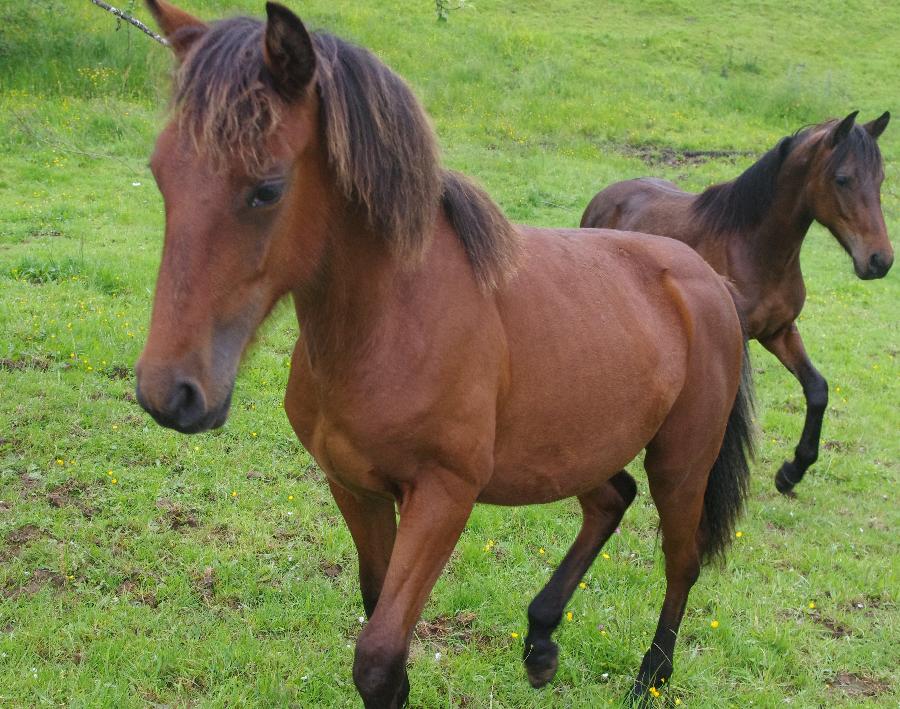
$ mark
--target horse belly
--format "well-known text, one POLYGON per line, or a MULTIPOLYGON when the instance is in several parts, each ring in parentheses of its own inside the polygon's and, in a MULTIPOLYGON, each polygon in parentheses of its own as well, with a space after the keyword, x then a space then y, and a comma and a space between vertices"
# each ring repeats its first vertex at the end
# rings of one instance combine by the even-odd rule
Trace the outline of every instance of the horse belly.
POLYGON ((634 459, 653 437, 666 417, 680 390, 683 377, 683 357, 676 347, 666 353, 646 341, 642 347, 635 344, 645 335, 633 332, 622 334, 614 349, 598 346, 591 357, 579 347, 579 356, 564 360, 550 369, 534 362, 536 376, 520 382, 518 391, 512 391, 498 421, 494 473, 479 499, 484 502, 503 504, 528 504, 546 502, 580 494, 596 487, 634 459))

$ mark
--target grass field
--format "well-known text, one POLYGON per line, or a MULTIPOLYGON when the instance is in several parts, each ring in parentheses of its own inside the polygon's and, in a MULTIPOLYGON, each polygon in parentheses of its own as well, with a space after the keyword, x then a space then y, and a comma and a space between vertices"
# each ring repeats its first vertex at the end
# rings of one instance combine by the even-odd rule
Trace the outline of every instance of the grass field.
MULTIPOLYGON (((230 422, 217 432, 187 438, 156 426, 134 403, 132 369, 146 333, 163 226, 163 209, 145 161, 166 113, 168 51, 83 0, 43 0, 0 4, 0 706, 357 706, 350 670, 361 614, 352 544, 319 471, 291 432, 280 405, 296 326, 287 305, 273 315, 239 375, 230 422)), ((702 0, 643 0, 633 3, 515 0, 479 0, 438 23, 429 1, 306 1, 292 4, 313 27, 327 29, 370 47, 412 83, 433 117, 449 165, 477 177, 516 221, 573 227, 593 192, 611 181, 653 173, 695 189, 733 176, 787 132, 859 108, 867 121, 888 109, 900 114, 899 4, 860 1, 719 3, 702 0), (684 150, 734 151, 714 160, 687 159, 684 150)), ((753 346, 761 436, 749 508, 725 567, 706 569, 691 596, 677 651, 675 675, 659 706, 897 706, 900 699, 898 488, 900 481, 899 274, 864 284, 837 243, 816 225, 802 251, 809 296, 800 324, 812 357, 832 385, 820 459, 791 501, 776 494, 771 478, 798 438, 804 405, 800 388, 772 357, 753 346)), ((591 707, 617 703, 629 687, 655 626, 664 588, 654 511, 639 464, 631 465, 642 492, 571 603, 572 619, 559 628, 560 668, 554 683, 537 693, 528 686, 520 662, 526 607, 573 540, 581 521, 575 502, 520 509, 478 507, 427 607, 411 654, 412 705, 426 707, 591 707)), ((882 198, 890 232, 900 229, 900 125, 891 125, 881 140, 887 175, 882 198)), ((221 15, 223 5, 260 15, 263 2, 184 0, 185 7, 205 17, 221 15)))

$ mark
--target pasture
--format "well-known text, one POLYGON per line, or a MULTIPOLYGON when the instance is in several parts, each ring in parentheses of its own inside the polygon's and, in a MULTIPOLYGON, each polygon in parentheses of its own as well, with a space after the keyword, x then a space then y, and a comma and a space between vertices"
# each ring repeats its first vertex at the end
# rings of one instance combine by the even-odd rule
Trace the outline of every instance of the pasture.
MULTIPOLYGON (((169 52, 86 2, 6 3, 0 11, 0 663, 0 706, 357 706, 350 670, 361 614, 353 546, 317 466, 296 442, 280 405, 297 324, 287 303, 272 316, 240 372, 230 423, 216 432, 187 438, 157 427, 134 403, 132 368, 146 333, 163 227, 163 205, 145 163, 165 114, 169 52)), ((893 36, 900 10, 874 3, 804 3, 791 11, 772 1, 739 8, 694 0, 634 4, 486 2, 451 11, 440 24, 430 2, 329 3, 313 0, 295 8, 313 28, 327 29, 369 47, 411 83, 434 120, 447 165, 476 177, 516 222, 573 227, 596 189, 616 180, 653 173, 692 189, 733 177, 780 138, 805 124, 860 108, 862 121, 879 116, 900 93, 893 36)), ((657 701, 660 706, 897 705, 898 621, 898 381, 897 276, 866 283, 855 279, 849 259, 829 234, 814 226, 802 253, 809 296, 800 323, 811 357, 832 385, 820 457, 791 500, 776 493, 771 478, 796 441, 804 409, 800 387, 772 356, 753 346, 761 436, 749 506, 725 565, 706 569, 689 600, 671 685, 657 701)), ((616 705, 625 694, 653 630, 664 587, 653 507, 639 462, 631 466, 641 494, 579 589, 559 632, 560 666, 555 682, 537 693, 528 686, 521 663, 526 607, 575 537, 581 518, 574 500, 540 508, 477 508, 416 630, 410 668, 413 706, 519 707, 616 705)), ((882 195, 889 232, 900 227, 900 128, 891 124, 880 142, 888 173, 882 195)), ((195 0, 184 7, 204 17, 221 15, 221 3, 195 0)), ((234 9, 259 15, 263 4, 241 0, 234 9)))

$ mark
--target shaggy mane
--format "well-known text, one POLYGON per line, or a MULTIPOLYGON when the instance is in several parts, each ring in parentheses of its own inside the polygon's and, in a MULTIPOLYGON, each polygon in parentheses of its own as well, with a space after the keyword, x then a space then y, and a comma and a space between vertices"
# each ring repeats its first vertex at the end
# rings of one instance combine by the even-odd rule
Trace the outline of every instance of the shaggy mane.
MULTIPOLYGON (((418 100, 403 80, 367 50, 325 33, 312 34, 317 63, 316 78, 328 157, 339 187, 348 200, 364 209, 372 228, 385 239, 396 258, 412 264, 422 258, 439 208, 443 207, 463 244, 480 285, 487 290, 499 285, 514 269, 520 245, 515 230, 488 196, 461 176, 441 168, 435 134, 418 100)), ((217 163, 238 159, 250 175, 263 176, 271 162, 265 148, 282 123, 286 106, 269 82, 262 53, 264 24, 256 19, 239 17, 216 22, 196 41, 176 76, 173 101, 176 118, 194 141, 194 148, 217 163)))

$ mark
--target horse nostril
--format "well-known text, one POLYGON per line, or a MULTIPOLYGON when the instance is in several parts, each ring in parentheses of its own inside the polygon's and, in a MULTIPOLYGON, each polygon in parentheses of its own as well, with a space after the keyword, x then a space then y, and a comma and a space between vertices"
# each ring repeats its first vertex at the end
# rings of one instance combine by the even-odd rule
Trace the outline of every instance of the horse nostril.
POLYGON ((871 255, 869 260, 868 267, 869 275, 873 277, 881 277, 885 275, 891 266, 892 260, 889 260, 882 252, 876 252, 871 255))
POLYGON ((206 404, 202 392, 197 384, 189 380, 183 380, 177 383, 168 407, 170 416, 181 428, 186 429, 192 428, 197 422, 205 416, 206 404))

